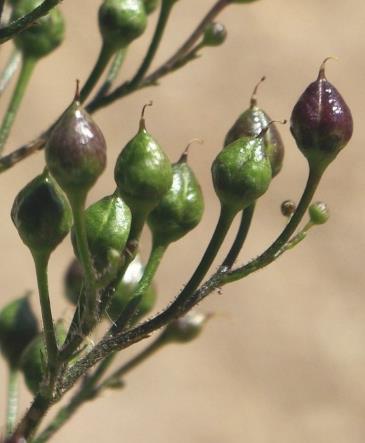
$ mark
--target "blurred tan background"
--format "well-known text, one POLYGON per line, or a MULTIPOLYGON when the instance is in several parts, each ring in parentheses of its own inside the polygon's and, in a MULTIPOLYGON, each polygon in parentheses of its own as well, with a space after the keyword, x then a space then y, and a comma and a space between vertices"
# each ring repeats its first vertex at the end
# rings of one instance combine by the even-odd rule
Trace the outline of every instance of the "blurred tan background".
MULTIPOLYGON (((204 50, 203 57, 177 73, 163 80, 160 87, 146 89, 95 115, 107 138, 109 149, 109 166, 90 197, 91 201, 113 190, 113 166, 119 151, 136 131, 141 105, 152 98, 155 107, 148 110, 148 127, 174 161, 191 137, 202 137, 206 144, 192 148, 190 161, 200 178, 206 197, 206 212, 201 226, 169 251, 158 274, 159 307, 171 299, 188 279, 206 246, 218 215, 218 204, 211 187, 210 164, 220 148, 225 134, 240 112, 246 108, 253 86, 264 73, 268 78, 260 90, 259 102, 274 119, 288 118, 298 96, 316 76, 320 62, 328 55, 337 55, 341 61, 328 63, 327 76, 342 92, 353 112, 356 130, 351 143, 327 172, 316 197, 327 202, 331 209, 331 218, 328 224, 312 231, 306 241, 270 267, 243 281, 224 288, 222 295, 213 294, 198 309, 216 314, 203 335, 189 346, 171 346, 127 377, 127 390, 103 394, 102 398, 85 406, 73 421, 54 438, 54 442, 188 443, 326 443, 363 443, 365 439, 365 365, 364 232, 364 134, 361 127, 364 116, 365 28, 365 3, 361 0, 263 0, 249 5, 237 5, 226 9, 219 19, 228 27, 228 40, 221 48, 204 50)), ((62 5, 68 24, 66 44, 38 66, 9 142, 8 151, 36 135, 63 110, 73 96, 75 78, 86 79, 100 45, 95 19, 98 0, 65 0, 62 5)), ((9 212, 16 193, 43 168, 43 153, 38 153, 0 177, 0 208, 1 306, 30 288, 34 290, 33 304, 37 307, 36 284, 30 254, 21 242, 10 220, 9 212)), ((259 205, 252 231, 240 262, 256 255, 272 241, 285 224, 278 207, 284 199, 299 197, 306 178, 306 163, 293 143, 288 125, 280 129, 286 144, 285 168, 259 205)), ((172 53, 201 18, 214 0, 183 0, 176 6, 156 61, 156 66, 172 53)), ((62 296, 62 274, 72 254, 68 238, 54 255, 50 267, 52 302, 56 316, 72 317, 72 310, 62 296)), ((144 53, 149 40, 146 35, 132 47, 121 78, 126 78, 133 72, 144 53)), ((4 404, 6 371, 0 362, 0 401, 4 404)), ((22 395, 22 409, 29 404, 30 396, 24 391, 22 395)), ((143 252, 148 255, 149 236, 146 231, 143 252)), ((135 352, 137 347, 119 356, 119 362, 135 352)), ((150 18, 149 35, 157 18, 150 18)), ((4 410, 0 408, 0 422, 4 423, 4 410)), ((2 63, 6 53, 5 48, 0 55, 2 63)))

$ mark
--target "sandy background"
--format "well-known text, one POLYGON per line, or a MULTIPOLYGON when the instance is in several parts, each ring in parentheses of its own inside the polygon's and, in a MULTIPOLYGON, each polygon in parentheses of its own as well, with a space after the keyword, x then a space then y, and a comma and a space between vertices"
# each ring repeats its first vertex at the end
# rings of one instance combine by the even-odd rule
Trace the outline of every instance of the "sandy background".
MULTIPOLYGON (((213 294, 199 309, 217 313, 201 338, 189 346, 170 347, 127 377, 127 390, 107 394, 78 413, 76 418, 56 436, 54 443, 96 441, 167 443, 293 443, 363 443, 365 439, 365 363, 364 234, 364 134, 361 127, 364 113, 365 31, 365 3, 360 0, 265 0, 249 5, 228 7, 220 17, 228 28, 229 38, 223 47, 205 50, 202 58, 180 72, 163 80, 161 87, 142 91, 98 113, 96 119, 105 133, 109 148, 109 166, 90 197, 91 201, 113 190, 112 170, 117 153, 135 132, 141 105, 151 99, 156 103, 148 112, 148 127, 174 161, 190 138, 203 137, 206 145, 192 149, 190 162, 199 176, 206 196, 206 213, 200 227, 169 251, 157 275, 162 307, 187 280, 204 250, 217 218, 218 204, 211 187, 210 164, 220 148, 225 133, 242 110, 246 108, 253 85, 264 73, 269 78, 260 90, 260 104, 276 119, 288 118, 296 100, 307 84, 315 78, 320 61, 328 55, 337 55, 341 61, 328 63, 327 76, 345 96, 354 114, 355 133, 351 143, 327 172, 316 197, 329 203, 332 216, 329 224, 313 231, 305 243, 265 270, 224 289, 223 295, 213 294)), ((100 44, 95 22, 97 0, 64 0, 62 7, 68 22, 67 41, 53 56, 39 64, 9 143, 8 151, 37 134, 64 108, 72 97, 75 78, 86 79, 100 44)), ((44 154, 38 154, 1 176, 0 206, 2 211, 0 232, 1 282, 1 306, 28 288, 36 289, 32 262, 29 253, 20 241, 9 217, 10 208, 17 191, 42 169, 44 154)), ((295 146, 287 126, 280 129, 286 144, 285 168, 259 205, 253 229, 240 262, 261 252, 282 229, 284 221, 279 212, 279 204, 286 198, 298 199, 305 181, 307 165, 295 146)), ((156 62, 156 66, 172 53, 214 1, 210 0, 184 0, 177 4, 156 62)), ((61 276, 71 256, 70 244, 68 239, 53 256, 50 269, 52 297, 55 315, 70 318, 72 311, 63 298, 61 276)), ((122 77, 126 78, 136 68, 149 40, 145 37, 132 46, 122 77)), ((0 362, 0 400, 5 401, 5 366, 0 362)), ((22 408, 26 407, 31 398, 23 391, 22 408)), ((144 254, 148 253, 149 237, 145 233, 144 254)), ((149 35, 156 19, 154 15, 150 20, 149 35)), ((4 411, 0 409, 0 423, 4 421, 4 411)), ((126 359, 132 350, 119 358, 126 359)), ((4 61, 6 48, 0 55, 4 61)))

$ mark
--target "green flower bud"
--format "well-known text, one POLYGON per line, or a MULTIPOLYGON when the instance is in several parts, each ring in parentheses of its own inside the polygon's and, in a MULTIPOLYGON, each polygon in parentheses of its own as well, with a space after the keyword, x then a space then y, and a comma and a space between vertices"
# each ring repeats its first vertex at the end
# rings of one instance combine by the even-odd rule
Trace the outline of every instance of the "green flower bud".
POLYGON ((224 148, 218 155, 214 161, 212 167, 212 175, 215 190, 220 200, 222 205, 234 211, 239 212, 255 202, 258 198, 266 192, 272 179, 270 162, 265 153, 265 148, 262 135, 253 137, 242 137, 224 148))
POLYGON ((327 206, 326 203, 322 202, 316 202, 312 204, 311 204, 308 210, 310 218, 310 220, 313 224, 318 225, 323 224, 327 222, 330 216, 330 214, 327 206))
POLYGON ((71 105, 64 113, 53 130, 48 140, 45 151, 46 155, 46 161, 50 171, 61 187, 69 196, 86 194, 93 185, 104 170, 106 165, 106 145, 104 137, 101 131, 88 113, 83 109, 78 100, 78 93, 77 91, 75 99, 71 105))
POLYGON ((311 169, 316 170, 322 173, 327 166, 335 159, 338 154, 346 145, 352 136, 353 128, 353 122, 351 112, 341 95, 333 85, 329 82, 325 76, 325 64, 328 59, 326 59, 321 66, 317 80, 310 84, 299 99, 292 112, 291 119, 291 132, 299 148, 308 161, 311 169))
MULTIPOLYGON (((138 254, 135 259, 132 261, 123 277, 121 282, 114 293, 107 311, 107 316, 113 321, 117 320, 130 300, 144 272, 144 267, 140 257, 138 254)), ((154 306, 157 298, 157 293, 153 283, 145 293, 138 307, 138 311, 134 321, 136 321, 148 314, 154 306)))
POLYGON ((198 337, 202 331, 205 324, 210 316, 199 313, 191 311, 184 316, 175 320, 168 324, 163 333, 163 339, 168 342, 185 343, 190 342, 198 337))
POLYGON ((204 200, 200 186, 193 172, 187 162, 187 149, 178 162, 173 165, 173 180, 169 191, 167 192, 158 205, 150 214, 148 218, 148 223, 156 243, 162 243, 167 244, 178 240, 184 236, 198 225, 203 215, 204 207, 204 200))
POLYGON ((162 198, 168 191, 172 183, 172 168, 169 160, 164 152, 159 145, 145 128, 144 111, 143 110, 138 133, 125 147, 120 154, 117 160, 114 174, 119 193, 130 208, 132 213, 147 214, 156 207, 162 198))
POLYGON ((33 252, 50 254, 67 235, 72 225, 72 217, 70 208, 66 198, 54 179, 45 170, 42 174, 38 176, 22 189, 15 199, 11 212, 12 220, 17 229, 22 240, 29 249, 33 252))
POLYGON ((11 367, 17 367, 22 353, 27 346, 38 333, 38 322, 32 310, 29 300, 29 296, 25 296, 14 301, 5 306, 0 312, 0 348, 3 355, 11 367))
POLYGON ((65 274, 64 279, 64 283, 65 295, 69 302, 75 305, 77 304, 83 284, 83 277, 84 275, 82 267, 78 259, 74 258, 71 262, 65 274))
POLYGON ((134 40, 140 36, 145 31, 147 24, 147 17, 144 5, 142 0, 104 0, 99 10, 99 28, 105 44, 116 49, 127 46, 134 40))
POLYGON ((294 201, 290 200, 285 200, 281 205, 281 212, 283 216, 287 217, 291 217, 294 213, 296 209, 296 204, 294 201))
POLYGON ((154 12, 157 8, 159 4, 159 0, 144 0, 144 4, 145 10, 148 15, 154 12))
POLYGON ((204 46, 218 46, 224 43, 226 39, 227 35, 227 32, 225 27, 222 23, 216 22, 211 22, 206 28, 204 32, 202 44, 204 46))
MULTIPOLYGON (((20 367, 23 373, 26 384, 30 392, 35 395, 38 393, 42 381, 43 381, 46 369, 45 367, 46 357, 46 348, 43 333, 41 333, 31 341, 22 354, 20 362, 20 367)), ((66 338, 66 331, 62 322, 58 322, 55 327, 56 340, 59 347, 62 346, 66 338)))
POLYGON ((241 114, 227 134, 224 143, 225 146, 230 144, 241 137, 259 135, 263 130, 267 128, 263 139, 266 152, 270 161, 272 172, 272 176, 274 177, 279 173, 282 168, 284 156, 284 146, 279 132, 275 124, 270 124, 272 121, 270 117, 262 109, 257 106, 257 100, 256 96, 259 85, 266 79, 262 77, 259 83, 255 87, 250 102, 250 107, 241 114))
MULTIPOLYGON (((128 239, 131 223, 131 213, 128 207, 118 195, 113 194, 105 197, 90 206, 85 212, 86 231, 88 243, 95 267, 100 276, 107 275, 107 280, 110 281, 122 265, 122 253, 128 239)), ((74 250, 76 255, 78 255, 76 239, 73 231, 72 240, 74 250)))
MULTIPOLYGON (((64 32, 65 26, 63 16, 59 8, 55 7, 46 15, 37 19, 36 23, 29 27, 24 31, 16 35, 14 39, 15 44, 22 52, 25 57, 41 58, 49 54, 61 44, 64 39, 64 32)), ((43 3, 44 0, 19 0, 14 3, 11 21, 18 19, 27 14, 43 3)))

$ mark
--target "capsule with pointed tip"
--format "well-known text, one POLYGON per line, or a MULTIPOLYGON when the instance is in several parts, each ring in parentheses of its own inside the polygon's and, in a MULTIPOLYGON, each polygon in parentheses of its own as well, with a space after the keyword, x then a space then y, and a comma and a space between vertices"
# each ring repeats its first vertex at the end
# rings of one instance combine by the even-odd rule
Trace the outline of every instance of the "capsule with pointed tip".
POLYGON ((78 100, 78 94, 76 94, 74 101, 64 113, 53 130, 47 142, 45 151, 46 157, 46 162, 51 173, 58 183, 68 196, 86 194, 93 185, 104 170, 106 165, 106 143, 103 135, 100 129, 90 116, 83 108, 78 100))
POLYGON ((353 122, 351 112, 348 106, 339 92, 327 79, 325 75, 325 65, 327 58, 321 65, 318 78, 308 86, 295 105, 291 115, 291 125, 290 129, 298 147, 307 159, 312 170, 322 173, 325 169, 336 157, 340 151, 344 148, 351 138, 353 130, 353 122))
POLYGON ((114 176, 120 195, 132 211, 132 215, 137 214, 147 214, 155 208, 163 197, 168 191, 172 183, 172 168, 169 159, 160 146, 150 133, 146 130, 144 117, 142 113, 139 130, 137 134, 131 139, 120 153, 115 166, 114 176))
POLYGON ((15 199, 11 212, 12 220, 17 229, 22 240, 29 249, 34 253, 43 253, 50 254, 66 236, 70 230, 72 223, 72 219, 71 210, 68 202, 64 194, 53 178, 49 174, 46 169, 42 174, 38 176, 22 189, 15 199))
POLYGON ((134 40, 140 36, 145 31, 147 24, 147 17, 144 4, 142 0, 104 0, 99 9, 98 19, 99 21, 99 28, 104 42, 107 46, 116 50, 120 48, 128 46, 134 40))
POLYGON ((14 368, 18 366, 23 351, 38 333, 38 322, 34 314, 29 301, 29 296, 25 296, 11 302, 0 311, 0 346, 1 352, 7 361, 10 367, 14 368))
MULTIPOLYGON (((37 59, 46 56, 60 45, 64 39, 64 32, 65 26, 63 16, 59 8, 53 7, 46 16, 41 17, 31 26, 14 37, 14 43, 22 52, 24 57, 32 57, 37 59)), ((14 4, 11 21, 21 18, 42 4, 44 0, 20 0, 12 3, 14 4)))
MULTIPOLYGON (((111 280, 122 264, 122 254, 128 238, 131 224, 131 212, 120 196, 116 194, 112 194, 101 199, 89 207, 85 212, 85 220, 86 232, 88 243, 93 260, 95 268, 99 275, 99 278, 107 277, 107 280, 111 280)), ((76 238, 72 230, 72 241, 74 249, 76 255, 78 255, 76 238)))
POLYGON ((275 123, 270 124, 272 121, 268 114, 257 105, 257 99, 256 97, 258 88, 265 79, 263 76, 255 87, 251 97, 249 108, 241 114, 228 132, 225 139, 224 144, 225 146, 230 144, 241 137, 259 135, 266 127, 267 129, 263 138, 267 155, 270 161, 272 172, 272 176, 274 177, 281 171, 284 158, 284 146, 282 139, 275 123))
POLYGON ((173 180, 169 191, 167 192, 158 205, 150 214, 148 218, 148 223, 152 233, 155 243, 160 244, 167 244, 179 240, 200 223, 204 210, 204 200, 200 186, 194 173, 187 162, 187 155, 184 153, 179 161, 172 165, 173 175, 173 180))
POLYGON ((234 212, 239 212, 255 202, 261 196, 266 192, 270 184, 272 177, 270 162, 265 152, 263 137, 260 135, 252 137, 242 137, 225 147, 218 155, 214 161, 212 167, 212 174, 214 187, 222 206, 234 212))

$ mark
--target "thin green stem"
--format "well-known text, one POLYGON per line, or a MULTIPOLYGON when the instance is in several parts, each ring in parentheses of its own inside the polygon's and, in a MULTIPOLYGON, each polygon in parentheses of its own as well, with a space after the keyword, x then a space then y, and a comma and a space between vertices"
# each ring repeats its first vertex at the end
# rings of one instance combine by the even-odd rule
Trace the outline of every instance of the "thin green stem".
POLYGON ((3 70, 0 77, 0 96, 2 95, 11 80, 16 72, 18 68, 21 61, 21 52, 16 48, 14 48, 11 53, 7 62, 4 69, 3 70))
POLYGON ((6 435, 10 436, 14 430, 17 418, 18 404, 18 378, 19 374, 18 369, 9 367, 8 380, 8 387, 7 408, 6 435))
POLYGON ((130 82, 130 88, 135 88, 141 81, 148 70, 158 49, 160 43, 167 24, 170 13, 175 3, 170 0, 162 0, 162 4, 160 9, 160 13, 153 37, 151 43, 149 47, 146 55, 140 67, 135 75, 130 82))
POLYGON ((5 42, 29 27, 40 18, 48 13, 54 7, 62 1, 60 0, 44 0, 39 6, 34 9, 24 16, 10 23, 6 26, 0 29, 0 44, 5 42))
POLYGON ((16 115, 24 95, 30 79, 37 60, 33 58, 27 57, 23 59, 22 66, 18 80, 10 102, 3 120, 0 130, 0 155, 4 148, 6 142, 10 133, 11 129, 16 117, 16 115))
POLYGON ((85 280, 85 302, 83 320, 84 318, 86 324, 94 324, 96 319, 97 294, 98 295, 95 273, 90 252, 88 245, 85 222, 85 215, 84 211, 85 205, 86 195, 79 196, 73 196, 69 198, 74 220, 74 229, 79 257, 84 272, 85 280))
POLYGON ((56 369, 58 361, 58 350, 50 301, 48 285, 48 279, 47 272, 49 257, 49 253, 39 253, 33 252, 33 257, 35 265, 42 316, 45 341, 47 353, 47 360, 49 375, 52 379, 56 369))
POLYGON ((101 77, 115 52, 115 49, 104 43, 103 43, 96 62, 93 69, 80 92, 80 102, 83 103, 87 98, 101 77))
POLYGON ((226 257, 222 264, 222 267, 228 268, 228 269, 232 267, 238 256, 243 246, 248 234, 251 224, 255 209, 255 203, 246 208, 242 213, 241 220, 236 237, 229 252, 226 257))
POLYGON ((320 181, 322 174, 319 174, 310 169, 306 186, 300 201, 295 212, 283 231, 270 247, 257 258, 244 266, 231 271, 224 275, 223 280, 223 284, 235 281, 241 279, 254 272, 266 266, 275 260, 279 252, 284 246, 296 230, 306 211, 311 201, 320 181))
POLYGON ((116 52, 104 82, 96 94, 93 100, 97 100, 104 96, 108 93, 119 73, 125 59, 127 52, 127 47, 120 49, 116 52))
POLYGON ((149 288, 152 282, 164 254, 168 246, 166 243, 158 243, 154 241, 152 246, 150 255, 142 276, 142 277, 138 283, 136 288, 132 295, 128 304, 112 327, 110 332, 116 331, 120 332, 122 330, 129 324, 133 322, 133 318, 138 310, 138 307, 144 295, 149 288))

